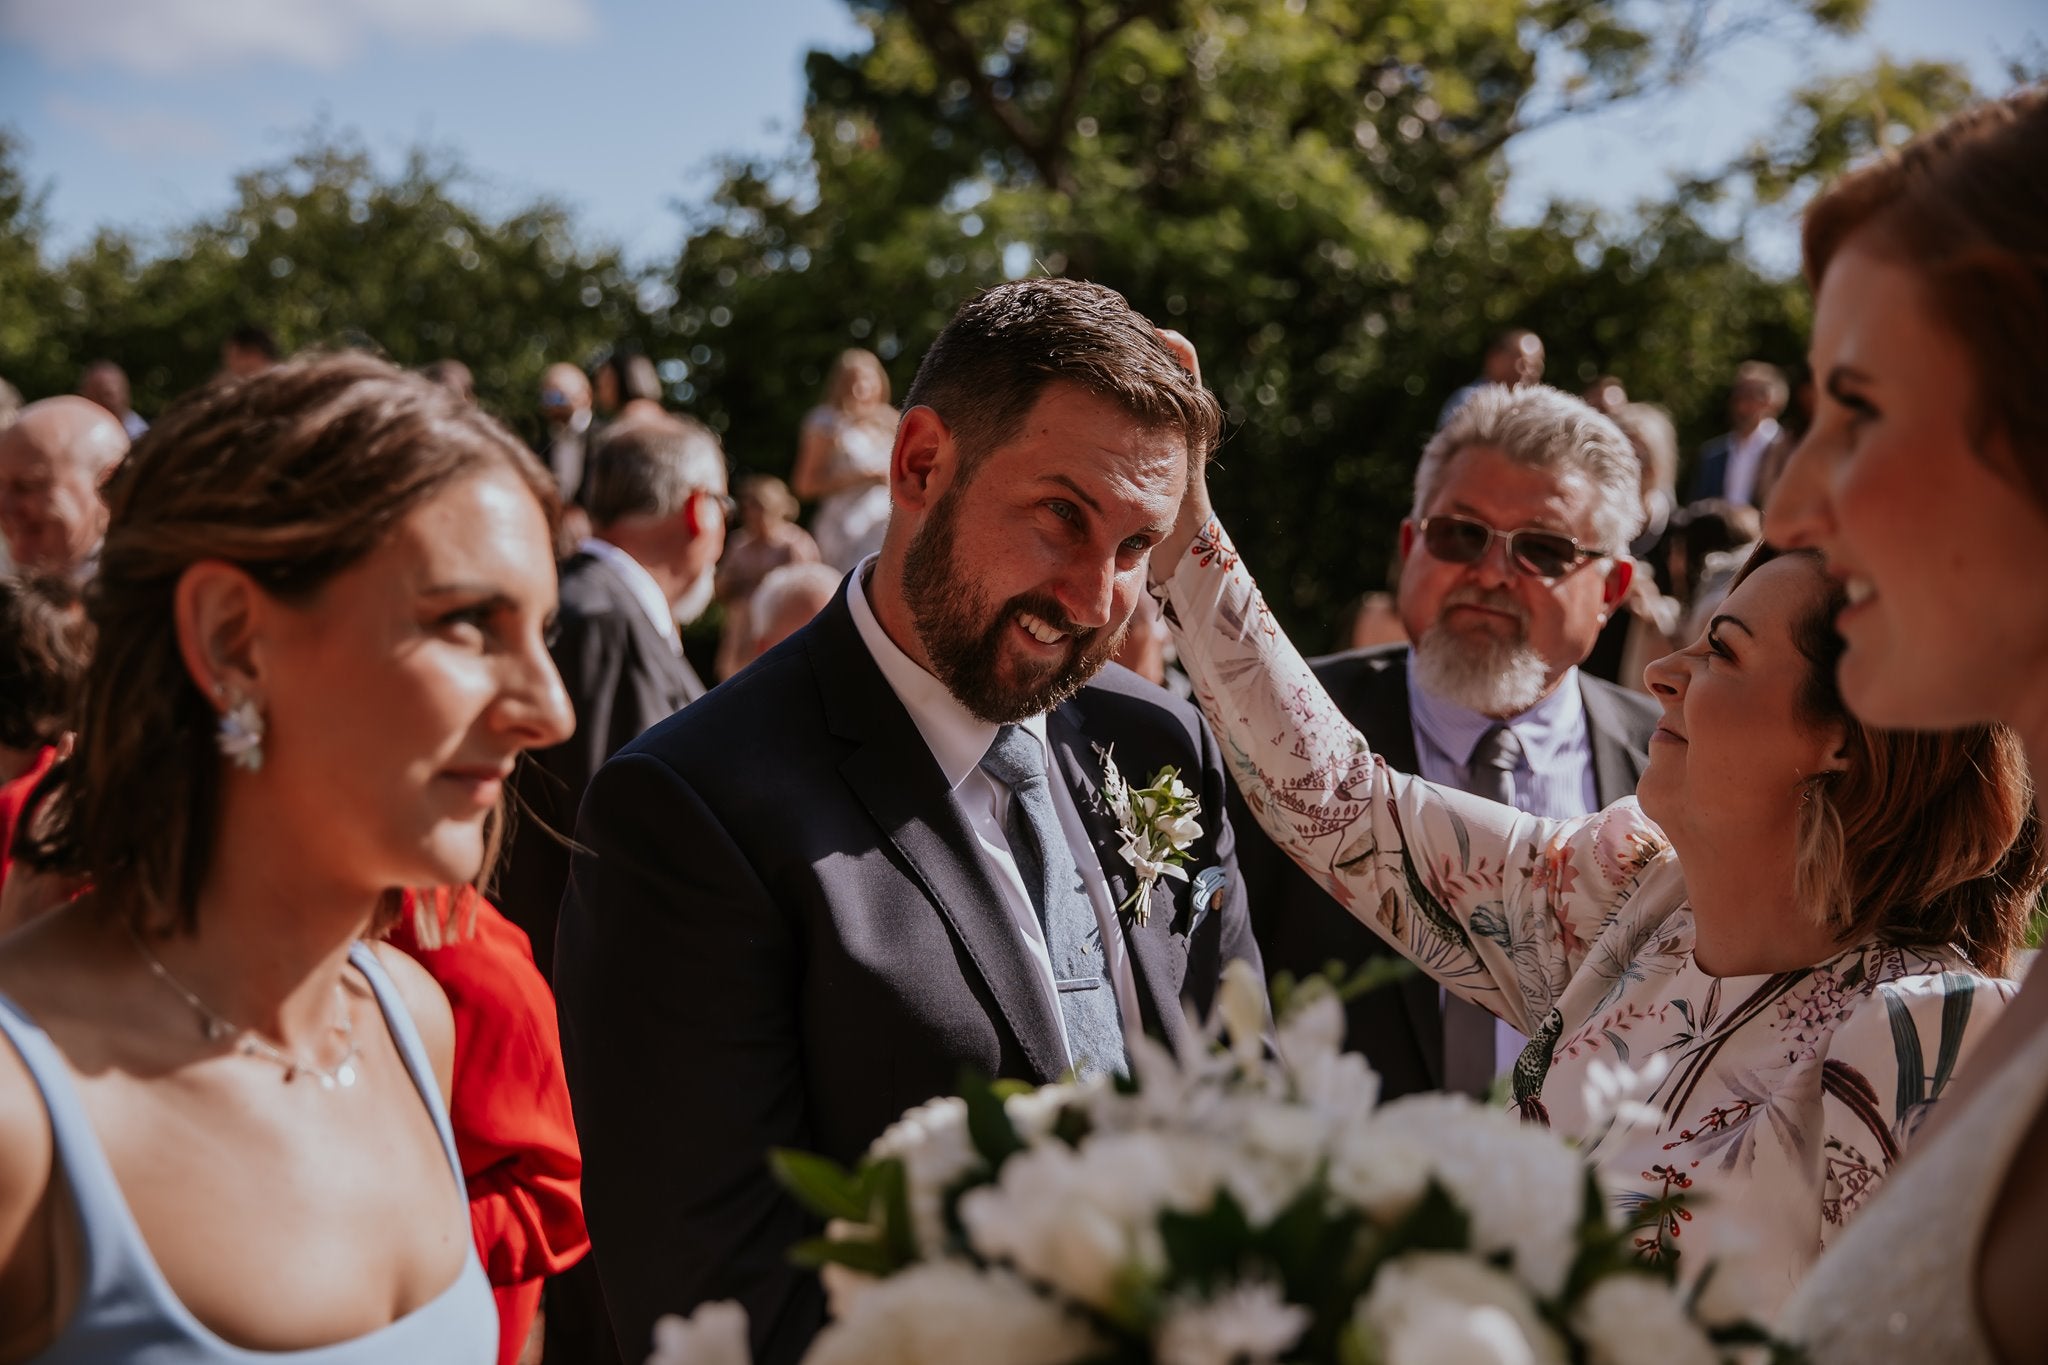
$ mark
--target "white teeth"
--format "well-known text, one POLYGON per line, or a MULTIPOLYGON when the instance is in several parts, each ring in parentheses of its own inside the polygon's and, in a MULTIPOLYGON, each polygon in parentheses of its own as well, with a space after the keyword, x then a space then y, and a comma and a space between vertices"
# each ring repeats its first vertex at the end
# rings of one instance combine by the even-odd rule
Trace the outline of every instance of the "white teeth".
POLYGON ((1854 577, 1845 580, 1844 585, 1845 595, 1849 604, 1854 605, 1862 603, 1875 595, 1875 588, 1868 580, 1854 577))
POLYGON ((1041 619, 1029 614, 1020 613, 1018 620, 1025 630, 1041 643, 1049 645, 1057 644, 1065 638, 1063 633, 1041 619))

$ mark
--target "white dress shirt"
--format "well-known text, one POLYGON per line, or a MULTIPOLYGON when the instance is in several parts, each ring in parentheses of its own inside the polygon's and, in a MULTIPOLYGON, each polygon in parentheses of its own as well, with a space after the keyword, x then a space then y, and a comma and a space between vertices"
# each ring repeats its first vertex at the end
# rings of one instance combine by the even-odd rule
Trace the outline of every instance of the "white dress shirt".
POLYGON ((671 605, 658 584, 644 566, 622 549, 599 538, 591 537, 583 540, 578 547, 579 551, 590 555, 612 569, 626 585, 647 617, 671 648, 681 653, 681 641, 671 605))
MULTIPOLYGON (((861 638, 935 758, 990 867, 1003 907, 1032 956, 1046 1000, 1066 1045, 1064 1020, 1042 925, 1015 862, 1004 827, 1011 792, 978 766, 1000 729, 969 712, 940 681, 903 652, 880 625, 867 598, 866 584, 876 557, 871 555, 859 564, 847 583, 847 602, 861 638)), ((1120 921, 1095 849, 1072 795, 1047 747, 1047 769, 1052 800, 1095 913, 1107 974, 1114 988, 1126 1038, 1143 1033, 1136 984, 1120 921)), ((1045 716, 1039 715, 1017 723, 1046 747, 1045 716)))

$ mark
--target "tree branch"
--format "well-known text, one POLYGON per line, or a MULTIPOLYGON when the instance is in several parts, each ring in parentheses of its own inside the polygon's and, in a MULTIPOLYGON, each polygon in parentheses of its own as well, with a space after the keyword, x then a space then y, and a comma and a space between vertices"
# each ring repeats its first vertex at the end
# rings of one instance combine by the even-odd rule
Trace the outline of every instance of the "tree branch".
POLYGON ((1170 15, 1177 0, 1128 0, 1098 29, 1088 27, 1086 0, 1067 0, 1075 30, 1068 48, 1067 70, 1046 128, 1035 128, 1014 101, 998 92, 982 66, 980 55, 957 21, 954 5, 947 0, 901 0, 903 10, 941 71, 966 83, 974 103, 998 124, 1048 187, 1070 194, 1074 189, 1068 154, 1068 137, 1088 70, 1103 47, 1127 26, 1141 19, 1159 20, 1170 15))
POLYGON ((982 67, 976 51, 954 18, 952 5, 945 0, 902 0, 903 9, 941 70, 965 82, 976 105, 993 118, 1046 182, 1059 187, 1065 171, 1044 141, 1012 101, 998 94, 982 67))

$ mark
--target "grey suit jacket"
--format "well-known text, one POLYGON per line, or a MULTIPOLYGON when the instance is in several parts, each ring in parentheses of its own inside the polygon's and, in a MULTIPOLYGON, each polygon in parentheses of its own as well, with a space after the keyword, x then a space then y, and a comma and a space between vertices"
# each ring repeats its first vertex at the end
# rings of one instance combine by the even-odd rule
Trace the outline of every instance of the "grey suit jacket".
MULTIPOLYGON (((1232 816, 1239 836, 1239 865, 1246 882, 1255 932, 1269 972, 1291 971, 1298 977, 1322 971, 1332 960, 1354 967, 1371 958, 1394 955, 1394 950, 1326 894, 1265 836, 1233 788, 1232 816)), ((1443 1088, 1444 1076, 1442 1008, 1437 984, 1419 974, 1353 1000, 1348 1008, 1348 1046, 1363 1053, 1382 1076, 1384 1097, 1443 1088)), ((1407 681, 1407 646, 1397 645, 1350 652, 1312 661, 1315 672, 1341 710, 1393 769, 1413 773, 1418 767, 1407 681)), ((1593 748, 1596 795, 1603 806, 1631 794, 1646 762, 1648 741, 1660 711, 1649 699, 1584 674, 1579 679, 1593 748)))
POLYGON ((579 552, 560 568, 560 610, 550 651, 576 714, 576 731, 565 743, 537 753, 520 766, 515 789, 527 808, 515 821, 506 866, 497 883, 495 897, 510 919, 528 932, 537 965, 551 978, 557 915, 568 877, 569 852, 562 838, 573 829, 577 808, 593 774, 617 750, 706 691, 688 663, 659 632, 625 581, 604 561, 579 552))
MULTIPOLYGON (((823 1320, 817 1280, 788 1264, 789 1247, 816 1227, 772 1179, 765 1159, 775 1147, 803 1148, 850 1164, 903 1110, 954 1089, 963 1070, 1033 1082, 1053 1081, 1067 1068, 1057 1015, 940 767, 861 639, 842 591, 812 624, 702 699, 632 743, 599 770, 582 808, 570 889, 562 907, 555 976, 570 1087, 585 1160, 584 1199, 597 1267, 619 1340, 631 1359, 659 1314, 730 1296, 747 1306, 760 1365, 794 1363, 823 1320)), ((1259 962, 1237 876, 1220 753, 1194 708, 1113 665, 1047 719, 1057 778, 1070 786, 1117 902, 1133 889, 1112 818, 1100 804, 1096 744, 1111 745, 1127 774, 1175 765, 1208 811, 1193 867, 1220 866, 1230 877, 1220 905, 1194 907, 1188 883, 1159 881, 1146 926, 1124 925, 1145 1032, 1170 1043, 1185 1032, 1183 1005, 1206 1014, 1228 958, 1259 962)))

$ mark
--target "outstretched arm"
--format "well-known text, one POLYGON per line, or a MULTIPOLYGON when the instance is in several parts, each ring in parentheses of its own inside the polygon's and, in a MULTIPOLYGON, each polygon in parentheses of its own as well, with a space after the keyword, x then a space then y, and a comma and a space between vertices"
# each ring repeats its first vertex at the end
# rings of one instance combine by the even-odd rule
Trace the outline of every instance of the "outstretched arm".
POLYGON ((1278 626, 1211 509, 1204 473, 1197 462, 1174 530, 1153 552, 1151 572, 1197 696, 1253 815, 1276 843, 1349 911, 1442 984, 1528 1032, 1535 1032, 1597 934, 1631 891, 1642 869, 1665 850, 1663 838, 1629 801, 1577 822, 1549 821, 1389 770, 1335 705, 1278 626))

